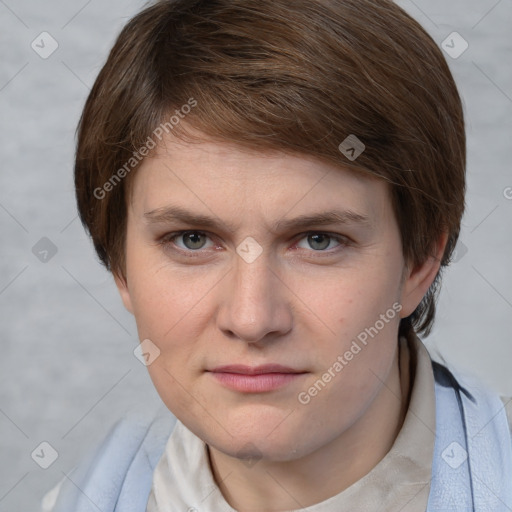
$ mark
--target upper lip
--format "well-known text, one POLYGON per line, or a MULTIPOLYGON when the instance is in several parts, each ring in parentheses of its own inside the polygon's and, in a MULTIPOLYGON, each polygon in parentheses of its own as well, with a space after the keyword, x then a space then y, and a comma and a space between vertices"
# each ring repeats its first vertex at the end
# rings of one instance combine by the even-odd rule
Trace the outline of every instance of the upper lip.
POLYGON ((277 364, 268 364, 257 366, 251 366, 236 364, 232 365, 225 365, 216 367, 208 371, 222 373, 229 373, 251 375, 255 375, 273 373, 305 373, 305 372, 281 365, 277 364))

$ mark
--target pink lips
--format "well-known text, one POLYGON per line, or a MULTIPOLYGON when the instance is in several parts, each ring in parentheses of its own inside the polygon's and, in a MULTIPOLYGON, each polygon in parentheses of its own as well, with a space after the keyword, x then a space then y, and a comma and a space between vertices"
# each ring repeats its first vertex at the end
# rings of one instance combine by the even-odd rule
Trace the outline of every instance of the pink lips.
POLYGON ((227 365, 214 368, 210 373, 222 384, 227 387, 241 392, 252 393, 258 393, 271 391, 282 387, 307 373, 277 364, 268 364, 254 367, 242 365, 227 365))

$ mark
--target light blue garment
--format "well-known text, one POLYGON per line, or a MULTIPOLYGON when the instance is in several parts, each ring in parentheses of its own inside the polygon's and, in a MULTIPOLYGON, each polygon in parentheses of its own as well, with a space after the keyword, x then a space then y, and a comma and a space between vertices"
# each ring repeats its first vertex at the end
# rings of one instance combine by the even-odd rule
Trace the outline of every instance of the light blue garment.
POLYGON ((505 409, 501 400, 496 394, 482 387, 474 378, 455 376, 445 367, 433 362, 435 382, 436 408, 436 434, 432 472, 431 490, 429 497, 427 512, 512 512, 512 441, 505 409), (467 454, 467 459, 460 465, 458 464, 467 454))
MULTIPOLYGON (((482 387, 477 381, 452 374, 446 367, 434 362, 436 409, 436 434, 432 472, 432 479, 427 512, 512 512, 512 440, 504 407, 498 395, 482 387)), ((134 418, 122 420, 114 426, 98 450, 70 475, 61 490, 54 512, 145 512, 154 469, 163 451, 177 419, 165 409, 152 419, 134 418)))

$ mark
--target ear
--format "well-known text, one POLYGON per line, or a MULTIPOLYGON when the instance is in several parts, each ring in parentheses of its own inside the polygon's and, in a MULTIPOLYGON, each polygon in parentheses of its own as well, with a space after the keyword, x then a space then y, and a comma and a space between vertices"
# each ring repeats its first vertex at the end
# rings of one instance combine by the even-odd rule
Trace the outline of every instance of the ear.
POLYGON ((113 273, 114 280, 123 302, 124 306, 129 312, 133 314, 133 309, 132 305, 130 292, 128 286, 127 281, 125 277, 117 273, 113 273))
POLYGON ((443 232, 438 239, 434 247, 434 252, 422 263, 411 269, 407 269, 402 286, 401 295, 401 299, 402 309, 400 313, 402 319, 413 313, 425 295, 437 275, 448 239, 448 232, 443 232))

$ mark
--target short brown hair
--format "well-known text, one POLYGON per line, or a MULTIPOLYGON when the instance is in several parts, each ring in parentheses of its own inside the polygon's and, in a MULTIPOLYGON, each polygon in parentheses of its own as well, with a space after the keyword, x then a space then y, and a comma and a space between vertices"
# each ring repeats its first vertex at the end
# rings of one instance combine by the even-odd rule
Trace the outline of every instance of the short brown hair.
MULTIPOLYGON (((463 112, 456 85, 441 51, 422 27, 398 6, 387 0, 165 0, 148 7, 129 21, 117 39, 89 95, 79 123, 75 168, 75 183, 80 218, 92 237, 98 256, 108 269, 125 278, 125 240, 129 183, 136 170, 135 159, 131 174, 125 163, 140 155, 140 150, 159 124, 192 99, 197 105, 185 120, 169 127, 177 138, 192 140, 187 124, 215 140, 227 141, 258 151, 275 150, 307 155, 386 180, 391 185, 392 205, 400 228, 404 259, 414 265, 426 260, 443 230, 449 237, 440 268, 448 264, 457 240, 464 208, 466 151, 463 112), (367 147, 355 162, 347 158, 338 147, 352 133, 367 147), (111 182, 117 170, 118 182, 111 182)), ((400 324, 402 334, 412 328, 428 336, 432 326, 440 280, 440 272, 415 312, 400 324)))

